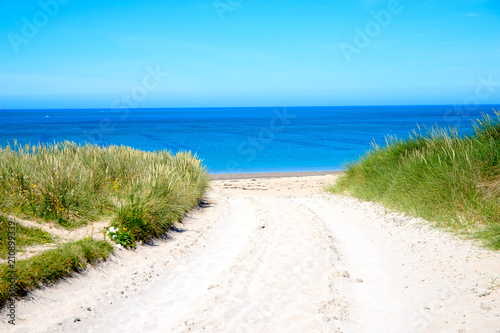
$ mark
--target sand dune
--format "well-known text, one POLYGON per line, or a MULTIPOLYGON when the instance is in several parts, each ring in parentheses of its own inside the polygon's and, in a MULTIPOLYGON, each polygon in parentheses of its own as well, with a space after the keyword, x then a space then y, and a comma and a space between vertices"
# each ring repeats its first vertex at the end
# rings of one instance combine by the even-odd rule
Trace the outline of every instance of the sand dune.
MULTIPOLYGON (((500 254, 481 249, 471 243, 432 228, 424 221, 388 212, 382 207, 348 198, 321 193, 321 186, 335 180, 333 174, 302 177, 230 179, 213 181, 205 206, 193 212, 171 232, 168 239, 156 242, 156 246, 143 246, 134 251, 119 251, 111 260, 50 288, 34 292, 29 300, 18 302, 16 330, 22 332, 374 332, 500 332, 500 254)), ((10 328, 2 316, 2 327, 10 328)))

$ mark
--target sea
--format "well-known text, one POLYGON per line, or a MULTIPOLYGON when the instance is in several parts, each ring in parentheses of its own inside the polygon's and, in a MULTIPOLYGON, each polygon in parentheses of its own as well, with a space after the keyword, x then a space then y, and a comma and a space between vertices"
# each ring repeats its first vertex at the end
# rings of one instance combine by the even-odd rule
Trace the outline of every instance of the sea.
POLYGON ((494 115, 495 110, 500 110, 500 105, 465 106, 461 105, 439 106, 371 106, 349 107, 268 107, 226 108, 167 108, 145 109, 86 109, 0 110, 0 147, 13 146, 15 142, 22 145, 43 143, 50 144, 67 140, 80 144, 90 143, 102 146, 115 145, 124 145, 147 151, 169 150, 173 153, 180 151, 190 151, 197 154, 210 173, 282 172, 297 171, 320 171, 343 170, 361 157, 376 144, 383 146, 388 136, 404 139, 413 131, 425 132, 435 126, 458 129, 461 135, 472 134, 473 123, 484 114, 494 115))

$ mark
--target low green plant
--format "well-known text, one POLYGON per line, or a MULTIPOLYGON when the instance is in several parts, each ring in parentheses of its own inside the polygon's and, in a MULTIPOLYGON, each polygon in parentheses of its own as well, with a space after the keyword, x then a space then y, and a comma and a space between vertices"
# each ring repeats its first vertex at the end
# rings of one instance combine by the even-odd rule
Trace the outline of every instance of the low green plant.
POLYGON ((113 227, 106 228, 105 233, 106 235, 110 237, 110 239, 120 245, 124 248, 135 248, 136 244, 135 239, 125 227, 121 228, 116 228, 112 226, 113 227))
POLYGON ((489 283, 489 287, 491 290, 495 290, 499 288, 500 286, 500 275, 495 275, 497 276, 491 276, 490 279, 489 283))
POLYGON ((12 281, 15 283, 15 296, 24 296, 30 291, 43 285, 50 285, 56 282, 60 279, 85 269, 88 264, 93 264, 108 257, 112 253, 113 249, 111 245, 105 241, 96 240, 89 238, 74 242, 66 243, 55 249, 49 250, 25 260, 16 261, 15 266, 15 276, 11 281, 12 275, 12 268, 7 264, 0 264, 0 307, 2 307, 11 296, 11 285, 12 281))

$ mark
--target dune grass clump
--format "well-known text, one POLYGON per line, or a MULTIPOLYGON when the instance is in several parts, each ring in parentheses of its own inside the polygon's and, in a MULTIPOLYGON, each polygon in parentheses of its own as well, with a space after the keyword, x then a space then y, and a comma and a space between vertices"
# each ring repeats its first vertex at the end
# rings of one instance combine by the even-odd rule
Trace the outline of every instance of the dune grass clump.
MULTIPOLYGON (((114 225, 118 227, 126 228, 136 240, 146 242, 153 238, 161 237, 171 225, 173 221, 177 221, 189 210, 198 204, 208 186, 208 180, 207 175, 199 160, 188 153, 179 153, 174 157, 168 159, 168 164, 151 163, 144 172, 147 188, 131 191, 120 207, 114 225)), ((136 188, 143 186, 140 182, 131 185, 136 188)))
POLYGON ((386 147, 376 147, 358 162, 348 166, 346 173, 329 190, 335 193, 348 193, 361 199, 379 202, 391 208, 436 222, 438 226, 444 227, 483 239, 486 245, 496 250, 500 249, 500 114, 496 112, 496 119, 486 115, 475 124, 473 134, 468 136, 460 136, 457 131, 434 128, 426 134, 415 132, 407 139, 388 138, 386 147))
POLYGON ((15 265, 15 278, 12 279, 12 270, 8 263, 0 264, 0 307, 2 307, 11 296, 11 284, 13 279, 15 285, 15 296, 24 296, 30 291, 41 286, 51 285, 60 279, 69 276, 74 272, 78 272, 86 268, 88 264, 92 264, 104 259, 112 253, 113 249, 109 243, 102 241, 87 238, 79 241, 61 244, 58 248, 46 251, 33 257, 23 260, 17 261, 15 265))
POLYGON ((102 217, 111 217, 116 226, 128 228, 133 237, 145 241, 162 235, 174 221, 178 220, 190 209, 198 203, 208 187, 209 179, 205 169, 198 158, 190 153, 183 152, 173 155, 165 151, 155 152, 145 152, 126 147, 112 146, 105 148, 94 145, 79 146, 73 143, 66 142, 62 144, 8 147, 0 150, 0 211, 55 222, 68 229, 75 228, 102 217))

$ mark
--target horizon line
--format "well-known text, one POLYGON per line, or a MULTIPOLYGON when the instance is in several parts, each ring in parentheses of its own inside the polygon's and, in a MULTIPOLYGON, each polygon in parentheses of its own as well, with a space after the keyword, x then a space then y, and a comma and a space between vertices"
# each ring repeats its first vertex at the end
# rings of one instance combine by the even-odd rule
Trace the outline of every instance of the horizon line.
MULTIPOLYGON (((157 109, 210 109, 249 108, 299 108, 303 107, 305 108, 346 107, 401 107, 406 106, 410 107, 421 106, 459 106, 464 104, 382 104, 378 105, 373 105, 303 105, 297 105, 287 106, 283 105, 265 106, 210 106, 192 107, 188 106, 180 107, 138 107, 124 108, 96 107, 86 107, 52 108, 0 108, 0 111, 11 110, 117 110, 122 109, 126 110, 157 109)), ((495 103, 491 104, 478 104, 473 107, 488 106, 500 106, 500 103, 495 103)))

